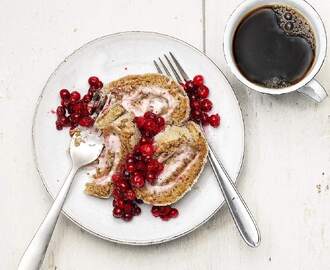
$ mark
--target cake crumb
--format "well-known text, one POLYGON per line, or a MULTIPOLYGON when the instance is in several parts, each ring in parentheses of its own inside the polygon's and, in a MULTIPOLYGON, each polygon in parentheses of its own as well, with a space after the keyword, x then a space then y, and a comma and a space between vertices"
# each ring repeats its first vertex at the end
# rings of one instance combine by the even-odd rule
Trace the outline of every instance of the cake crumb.
POLYGON ((317 192, 320 193, 321 193, 321 184, 317 184, 319 185, 316 185, 317 192))

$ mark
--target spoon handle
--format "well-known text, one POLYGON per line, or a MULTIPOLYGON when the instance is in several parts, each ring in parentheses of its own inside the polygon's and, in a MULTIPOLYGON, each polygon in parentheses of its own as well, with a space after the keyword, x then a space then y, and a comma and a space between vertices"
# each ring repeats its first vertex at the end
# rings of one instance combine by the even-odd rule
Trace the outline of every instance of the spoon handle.
POLYGON ((232 217, 236 226, 245 242, 251 247, 257 247, 260 242, 260 234, 255 221, 252 215, 243 199, 237 190, 235 186, 227 172, 221 162, 219 161, 209 144, 208 146, 209 152, 208 159, 221 189, 222 193, 229 208, 232 217))
POLYGON ((60 213, 64 202, 67 195, 73 179, 76 172, 77 168, 73 166, 54 202, 30 243, 23 255, 19 264, 18 270, 38 270, 42 264, 50 239, 52 235, 60 213))

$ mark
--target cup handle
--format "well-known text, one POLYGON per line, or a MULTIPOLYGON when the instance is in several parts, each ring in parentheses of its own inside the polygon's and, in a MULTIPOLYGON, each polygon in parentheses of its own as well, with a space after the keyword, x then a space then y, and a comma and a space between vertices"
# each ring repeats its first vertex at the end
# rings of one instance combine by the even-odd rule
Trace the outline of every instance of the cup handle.
POLYGON ((309 83, 297 90, 300 93, 312 99, 316 102, 319 103, 323 101, 328 95, 324 88, 323 87, 317 80, 314 79, 309 82, 309 83))

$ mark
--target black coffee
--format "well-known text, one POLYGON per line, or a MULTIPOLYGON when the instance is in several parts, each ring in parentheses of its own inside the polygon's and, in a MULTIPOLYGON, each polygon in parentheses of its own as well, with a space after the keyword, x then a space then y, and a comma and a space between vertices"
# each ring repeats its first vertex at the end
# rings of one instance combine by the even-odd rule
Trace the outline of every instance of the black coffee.
POLYGON ((289 86, 298 82, 304 77, 313 64, 315 52, 315 39, 310 25, 302 15, 292 8, 285 6, 264 6, 253 11, 244 18, 239 25, 235 33, 233 44, 234 57, 237 65, 242 74, 250 81, 270 88, 281 88, 289 86))

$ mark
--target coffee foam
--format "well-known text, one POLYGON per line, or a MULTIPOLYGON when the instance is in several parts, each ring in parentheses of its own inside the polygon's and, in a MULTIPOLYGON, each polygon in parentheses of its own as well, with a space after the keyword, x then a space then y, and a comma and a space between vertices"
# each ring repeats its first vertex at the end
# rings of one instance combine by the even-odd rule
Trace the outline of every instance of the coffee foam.
POLYGON ((290 36, 296 36, 304 38, 311 46, 314 51, 315 49, 315 39, 314 34, 310 25, 306 18, 297 11, 291 7, 278 5, 274 5, 272 8, 276 15, 278 20, 279 25, 286 34, 290 36))

